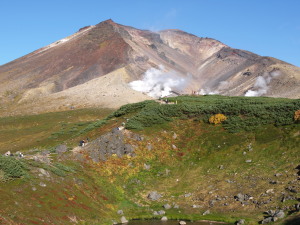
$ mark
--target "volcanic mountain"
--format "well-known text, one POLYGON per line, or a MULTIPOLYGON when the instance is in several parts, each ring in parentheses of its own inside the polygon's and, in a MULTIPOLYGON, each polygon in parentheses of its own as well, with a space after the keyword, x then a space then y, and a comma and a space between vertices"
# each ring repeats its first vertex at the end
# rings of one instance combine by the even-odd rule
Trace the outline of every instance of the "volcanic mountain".
POLYGON ((209 38, 201 38, 180 30, 165 30, 158 32, 137 29, 115 23, 111 19, 95 25, 82 28, 74 34, 31 53, 0 67, 0 114, 7 115, 63 110, 76 107, 93 107, 116 108, 125 104, 170 94, 204 94, 213 93, 225 95, 252 96, 264 96, 294 98, 300 98, 300 68, 271 57, 263 57, 247 51, 232 48, 216 40, 209 38))

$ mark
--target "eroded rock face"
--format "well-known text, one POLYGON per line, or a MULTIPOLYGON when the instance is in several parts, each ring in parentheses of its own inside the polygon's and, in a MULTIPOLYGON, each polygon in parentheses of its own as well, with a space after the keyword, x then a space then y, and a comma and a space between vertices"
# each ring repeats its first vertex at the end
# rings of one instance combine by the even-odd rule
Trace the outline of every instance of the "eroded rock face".
POLYGON ((132 145, 126 143, 125 141, 125 137, 124 132, 119 130, 116 128, 111 131, 101 136, 95 140, 91 142, 85 147, 84 148, 90 157, 94 162, 105 161, 109 157, 113 155, 120 157, 124 155, 128 155, 132 156, 134 151, 134 149, 132 145))

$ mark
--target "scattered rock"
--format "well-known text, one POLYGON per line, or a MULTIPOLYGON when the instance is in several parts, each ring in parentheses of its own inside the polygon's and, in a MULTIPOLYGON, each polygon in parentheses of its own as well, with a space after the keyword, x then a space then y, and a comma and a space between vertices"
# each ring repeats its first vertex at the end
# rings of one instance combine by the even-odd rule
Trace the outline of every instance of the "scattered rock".
POLYGON ((188 224, 184 221, 181 221, 180 220, 179 225, 185 225, 188 224))
POLYGON ((297 191, 295 187, 294 186, 290 186, 285 189, 293 193, 297 193, 297 191))
POLYGON ((123 215, 123 213, 124 215, 123 210, 119 210, 116 212, 120 215, 123 215))
POLYGON ((262 219, 261 224, 264 224, 277 221, 279 219, 281 219, 285 217, 285 214, 283 210, 267 210, 269 211, 265 212, 268 216, 263 220, 262 219))
POLYGON ((128 220, 124 217, 126 216, 122 216, 121 219, 121 223, 124 224, 124 223, 128 223, 128 220))
POLYGON ((184 194, 184 198, 185 196, 186 198, 191 196, 193 194, 190 193, 186 193, 188 194, 184 194))
POLYGON ((61 154, 65 152, 67 152, 67 146, 65 145, 58 145, 55 150, 57 152, 55 153, 61 154))
POLYGON ((164 215, 161 219, 161 221, 167 221, 169 219, 165 216, 164 215))
POLYGON ((167 213, 163 210, 161 210, 157 212, 159 216, 160 215, 165 215, 167 213))
POLYGON ((158 199, 162 197, 163 196, 156 191, 153 191, 149 193, 147 197, 149 199, 153 201, 157 201, 158 199))
POLYGON ((210 210, 206 210, 202 215, 206 215, 210 214, 210 210))
POLYGON ((175 209, 179 209, 179 205, 175 204, 174 204, 173 208, 175 209))
POLYGON ((175 132, 173 135, 173 139, 177 139, 177 134, 175 132))
POLYGON ((147 149, 147 150, 151 151, 153 148, 151 144, 149 142, 146 147, 147 149))
POLYGON ((266 192, 267 194, 272 193, 274 193, 274 189, 268 189, 266 192))
MULTIPOLYGON (((132 145, 126 143, 125 141, 125 137, 124 132, 117 129, 113 129, 112 131, 105 134, 101 136, 95 140, 89 143, 85 148, 87 151, 91 159, 95 162, 104 161, 109 157, 113 155, 117 155, 119 157, 123 157, 121 156, 126 155, 133 156, 134 149, 132 145)), ((128 133, 129 138, 136 139, 140 139, 140 136, 134 134, 128 133)))
POLYGON ((223 164, 222 166, 221 164, 218 168, 221 170, 225 169, 224 168, 223 164))
POLYGON ((261 221, 261 224, 266 224, 272 222, 272 217, 268 217, 264 219, 261 221))
POLYGON ((232 181, 228 179, 225 181, 228 183, 235 183, 235 181, 232 181))
POLYGON ((175 150, 178 148, 173 144, 172 143, 172 148, 175 150))
POLYGON ((237 223, 234 224, 238 225, 242 225, 245 224, 245 220, 243 219, 241 219, 235 222, 237 223))
POLYGON ((251 163, 252 161, 253 160, 249 159, 244 162, 248 163, 251 163))
POLYGON ((296 211, 298 211, 299 213, 300 209, 300 203, 296 204, 295 207, 296 211))
POLYGON ((41 176, 50 177, 50 173, 42 168, 39 168, 39 172, 40 172, 39 176, 41 176))
POLYGON ((150 170, 151 166, 146 164, 144 164, 144 169, 146 170, 150 170))
POLYGON ((40 183, 39 185, 42 187, 46 187, 47 185, 45 183, 41 182, 40 183))
POLYGON ((234 198, 236 201, 240 201, 241 203, 245 203, 244 202, 249 200, 253 198, 249 195, 247 194, 238 193, 240 194, 236 194, 238 195, 234 196, 234 198))
POLYGON ((283 175, 281 173, 277 173, 273 176, 278 177, 283 175))
POLYGON ((199 205, 194 205, 196 204, 192 205, 192 208, 201 208, 201 206, 199 205))
POLYGON ((171 205, 167 204, 163 205, 163 207, 167 210, 172 208, 171 205))
POLYGON ((213 207, 216 202, 216 200, 210 200, 209 202, 209 206, 212 207, 213 207))

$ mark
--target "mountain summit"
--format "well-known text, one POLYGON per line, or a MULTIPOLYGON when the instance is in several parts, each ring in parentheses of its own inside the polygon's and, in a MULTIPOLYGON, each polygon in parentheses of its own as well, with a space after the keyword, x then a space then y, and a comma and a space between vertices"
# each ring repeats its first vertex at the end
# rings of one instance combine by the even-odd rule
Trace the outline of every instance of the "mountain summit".
POLYGON ((137 29, 115 23, 110 19, 93 26, 88 26, 80 29, 74 34, 35 51, 0 67, 0 99, 2 107, 0 113, 4 115, 10 114, 33 113, 48 111, 63 110, 73 107, 87 107, 98 106, 110 108, 116 108, 124 104, 136 102, 154 97, 165 96, 172 94, 207 94, 212 93, 225 95, 250 96, 264 96, 294 98, 300 98, 300 68, 271 57, 263 57, 247 51, 232 48, 216 40, 209 38, 201 38, 180 30, 165 30, 158 32, 137 29))

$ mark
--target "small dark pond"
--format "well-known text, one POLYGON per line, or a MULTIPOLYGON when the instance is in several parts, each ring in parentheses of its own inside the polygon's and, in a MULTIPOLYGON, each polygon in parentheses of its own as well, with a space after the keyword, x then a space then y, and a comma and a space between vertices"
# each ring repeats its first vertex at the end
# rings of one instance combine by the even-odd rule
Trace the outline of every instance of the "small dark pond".
MULTIPOLYGON (((168 221, 150 220, 138 220, 134 221, 131 221, 125 225, 179 225, 179 221, 173 220, 168 221)), ((186 221, 186 224, 189 225, 220 225, 220 223, 206 222, 192 222, 186 221)))

